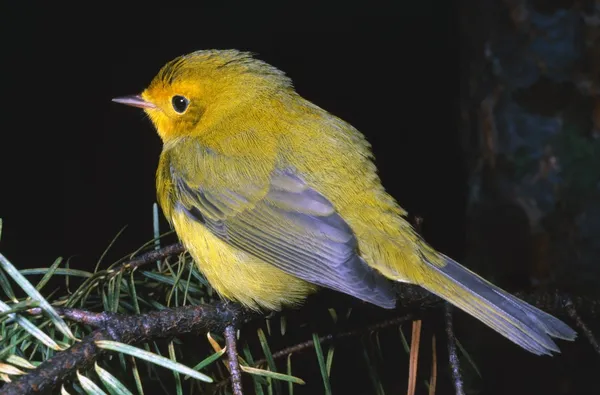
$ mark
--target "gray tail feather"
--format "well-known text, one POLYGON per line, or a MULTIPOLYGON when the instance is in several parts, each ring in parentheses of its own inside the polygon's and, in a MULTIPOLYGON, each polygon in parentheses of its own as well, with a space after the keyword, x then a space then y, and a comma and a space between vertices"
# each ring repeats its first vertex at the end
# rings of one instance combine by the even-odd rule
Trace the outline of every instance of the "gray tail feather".
POLYGON ((477 318, 518 345, 531 352, 538 355, 551 355, 551 351, 560 352, 552 337, 568 340, 574 340, 577 334, 574 330, 560 320, 500 289, 445 255, 439 254, 444 260, 444 267, 431 262, 424 255, 424 261, 441 276, 434 290, 422 284, 422 286, 477 318))

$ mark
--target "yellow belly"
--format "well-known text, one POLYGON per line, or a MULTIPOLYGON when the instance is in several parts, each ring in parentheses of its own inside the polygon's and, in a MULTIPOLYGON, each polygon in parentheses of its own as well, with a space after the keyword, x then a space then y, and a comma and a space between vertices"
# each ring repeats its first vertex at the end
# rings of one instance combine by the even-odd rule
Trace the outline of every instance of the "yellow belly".
POLYGON ((301 304, 307 296, 316 291, 317 287, 305 281, 290 275, 255 257, 229 245, 214 235, 200 223, 191 219, 181 211, 175 210, 172 218, 175 229, 180 239, 195 261, 199 269, 204 275, 213 288, 223 297, 240 303, 252 309, 265 308, 271 310, 279 310, 284 306, 301 304))

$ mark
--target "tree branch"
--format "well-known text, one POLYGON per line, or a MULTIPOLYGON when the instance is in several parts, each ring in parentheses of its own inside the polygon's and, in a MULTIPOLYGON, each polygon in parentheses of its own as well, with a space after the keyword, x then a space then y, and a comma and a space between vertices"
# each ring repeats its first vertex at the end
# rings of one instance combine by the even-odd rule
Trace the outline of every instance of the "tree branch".
POLYGON ((453 328, 452 305, 445 303, 445 328, 448 341, 447 348, 448 346, 449 361, 456 395, 464 395, 463 380, 460 371, 460 362, 457 353, 456 339, 453 328))
POLYGON ((236 334, 236 328, 232 325, 228 325, 225 329, 224 333, 225 337, 227 350, 228 360, 228 364, 231 376, 232 390, 234 395, 243 395, 242 387, 242 383, 241 370, 238 358, 236 334))
MULTIPOLYGON (((44 392, 62 383, 67 376, 79 369, 83 369, 89 366, 104 352, 95 345, 96 340, 112 340, 130 344, 138 343, 157 338, 171 337, 191 332, 208 331, 224 331, 227 326, 231 324, 236 328, 252 319, 250 313, 231 303, 217 303, 208 305, 188 306, 175 309, 166 309, 139 315, 126 315, 106 312, 98 313, 78 309, 56 308, 58 313, 69 320, 94 327, 94 331, 67 350, 59 353, 16 381, 4 385, 1 389, 4 394, 30 394, 44 392)), ((568 313, 576 322, 596 351, 600 353, 598 343, 579 315, 597 317, 600 312, 600 302, 591 298, 575 297, 562 292, 538 293, 527 294, 518 292, 517 296, 548 312, 568 313)), ((379 330, 414 318, 423 312, 442 305, 441 300, 418 286, 402 284, 398 286, 399 309, 405 308, 414 310, 416 315, 405 315, 369 326, 347 332, 330 334, 319 338, 321 344, 356 336, 366 332, 379 330)), ((148 252, 122 264, 121 270, 130 270, 185 251, 180 243, 148 252)), ((312 340, 279 351, 273 354, 273 358, 280 358, 291 353, 314 347, 312 340)), ((29 314, 41 314, 41 308, 28 309, 29 314)), ((257 366, 266 363, 261 360, 256 362, 257 366)), ((450 321, 450 333, 453 335, 450 321)))
POLYGON ((226 326, 232 324, 237 324, 250 318, 249 313, 234 304, 221 302, 210 305, 187 306, 175 309, 166 309, 139 315, 127 315, 112 313, 91 313, 74 309, 63 309, 59 311, 67 317, 75 321, 88 324, 94 327, 99 328, 68 349, 57 354, 40 365, 33 371, 13 382, 5 384, 1 389, 3 394, 10 395, 20 395, 40 393, 47 391, 62 383, 67 376, 79 369, 85 369, 98 359, 105 351, 96 346, 95 342, 99 340, 111 340, 129 344, 135 344, 157 338, 165 338, 192 332, 207 331, 223 331, 226 326))
POLYGON ((583 321, 574 306, 571 300, 567 300, 566 309, 570 317, 574 320, 576 324, 586 337, 592 346, 592 347, 600 356, 600 346, 597 340, 592 332, 589 328, 583 321))

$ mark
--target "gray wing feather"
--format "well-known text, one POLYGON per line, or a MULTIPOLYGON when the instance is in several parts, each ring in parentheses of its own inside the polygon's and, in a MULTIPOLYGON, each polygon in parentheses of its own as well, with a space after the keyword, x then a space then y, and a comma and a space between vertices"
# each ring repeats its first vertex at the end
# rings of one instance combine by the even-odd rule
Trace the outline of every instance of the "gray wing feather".
POLYGON ((392 283, 375 270, 368 266, 359 255, 357 239, 349 226, 337 213, 334 207, 325 197, 309 187, 302 179, 290 172, 279 172, 272 177, 270 188, 266 196, 249 209, 239 211, 238 207, 247 205, 248 199, 238 193, 229 190, 207 191, 200 188, 191 188, 173 172, 174 182, 178 194, 184 195, 179 201, 188 202, 188 206, 178 206, 194 219, 200 221, 214 234, 224 241, 273 265, 281 270, 312 283, 348 294, 385 308, 394 308, 395 296, 392 283))

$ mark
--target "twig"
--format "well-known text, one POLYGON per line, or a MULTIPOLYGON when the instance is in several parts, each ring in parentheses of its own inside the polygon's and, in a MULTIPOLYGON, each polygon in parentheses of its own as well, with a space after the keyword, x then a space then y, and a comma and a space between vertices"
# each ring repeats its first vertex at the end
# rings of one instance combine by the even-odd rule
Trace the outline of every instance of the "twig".
POLYGON ((576 324, 583 333, 585 335, 595 351, 600 355, 600 345, 595 337, 593 333, 589 328, 583 321, 580 316, 577 312, 571 300, 568 300, 565 306, 565 308, 568 314, 576 323, 576 324))
MULTIPOLYGON (((319 337, 320 344, 323 345, 336 341, 351 338, 362 335, 366 333, 373 332, 392 326, 398 325, 411 320, 414 317, 411 313, 391 319, 387 320, 368 326, 345 332, 330 334, 319 337)), ((314 340, 310 340, 280 350, 272 354, 274 360, 286 357, 290 354, 295 353, 314 348, 314 340)), ((267 363, 267 359, 260 359, 255 362, 254 366, 259 367, 267 363)))
POLYGON ((429 383, 429 395, 434 395, 436 391, 437 379, 437 359, 436 340, 435 333, 432 337, 432 368, 429 383))
POLYGON ((187 306, 175 309, 166 309, 139 315, 125 315, 113 313, 91 313, 74 309, 63 309, 62 313, 79 322, 87 323, 98 328, 68 349, 45 361, 33 371, 13 382, 5 384, 1 389, 3 394, 10 395, 24 395, 48 391, 61 383, 69 375, 80 369, 84 369, 89 366, 105 352, 96 346, 95 342, 99 340, 111 340, 129 344, 140 343, 151 339, 170 337, 186 333, 204 330, 217 330, 221 331, 228 325, 239 320, 248 313, 232 303, 217 303, 209 305, 187 306))
MULTIPOLYGON (((114 313, 108 312, 97 313, 79 309, 54 307, 54 310, 61 316, 71 321, 83 324, 88 325, 94 328, 100 328, 114 321, 119 319, 120 316, 114 313)), ((38 307, 27 310, 27 312, 32 315, 38 315, 42 314, 42 309, 38 307)))
POLYGON ((449 359, 456 395, 464 395, 463 383, 460 371, 460 362, 457 353, 456 340, 453 329, 452 306, 448 303, 445 304, 445 312, 446 332, 448 339, 448 347, 449 359))
POLYGON ((155 250, 147 252, 141 255, 126 262, 122 266, 123 268, 132 269, 151 263, 158 261, 167 257, 185 252, 185 249, 181 243, 177 243, 155 250))
POLYGON ((241 370, 238 358, 236 334, 236 328, 232 325, 228 325, 225 329, 224 333, 229 363, 229 368, 231 376, 232 390, 234 395, 243 395, 241 370))

